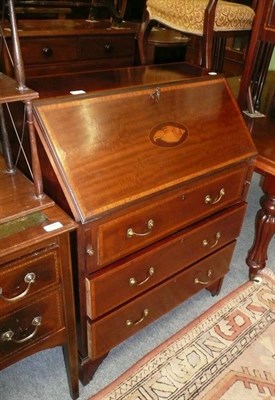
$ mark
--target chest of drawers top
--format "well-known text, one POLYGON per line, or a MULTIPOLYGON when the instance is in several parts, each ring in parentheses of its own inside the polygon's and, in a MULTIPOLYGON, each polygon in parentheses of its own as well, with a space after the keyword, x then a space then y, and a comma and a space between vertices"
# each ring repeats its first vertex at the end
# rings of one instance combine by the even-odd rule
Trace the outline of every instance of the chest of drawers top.
POLYGON ((1 265, 28 253, 31 246, 34 250, 57 244, 56 236, 69 232, 75 229, 76 223, 63 212, 50 198, 45 195, 40 199, 36 198, 33 183, 22 174, 19 170, 14 174, 8 174, 6 171, 6 165, 3 156, 0 157, 0 185, 1 189, 0 198, 0 263, 1 265))
POLYGON ((156 85, 144 88, 140 87, 97 92, 93 94, 36 101, 34 107, 35 121, 41 140, 63 193, 75 220, 83 223, 96 220, 113 212, 168 192, 173 197, 171 190, 190 185, 201 177, 207 177, 241 163, 255 156, 255 148, 238 107, 223 77, 193 79, 191 82, 180 82, 156 85))
MULTIPOLYGON (((111 33, 118 35, 137 32, 138 25, 136 23, 128 22, 124 22, 117 26, 111 24, 110 20, 97 20, 99 21, 80 19, 47 19, 43 20, 27 19, 18 20, 18 35, 23 38, 41 37, 46 36, 51 37, 81 35, 87 35, 92 34, 107 35, 111 33)), ((4 28, 4 34, 8 37, 10 33, 8 26, 4 28)))
MULTIPOLYGON (((134 64, 135 45, 135 39, 138 25, 130 22, 124 22, 119 26, 113 26, 110 21, 96 21, 76 19, 72 20, 68 19, 60 20, 20 20, 18 23, 18 31, 20 42, 20 47, 24 64, 27 79, 35 77, 48 76, 61 76, 69 72, 77 73, 83 71, 87 72, 92 70, 131 66, 134 64)), ((10 75, 10 64, 8 55, 4 48, 3 55, 3 63, 2 70, 10 75)), ((11 50, 11 42, 10 29, 4 26, 4 34, 11 50)))

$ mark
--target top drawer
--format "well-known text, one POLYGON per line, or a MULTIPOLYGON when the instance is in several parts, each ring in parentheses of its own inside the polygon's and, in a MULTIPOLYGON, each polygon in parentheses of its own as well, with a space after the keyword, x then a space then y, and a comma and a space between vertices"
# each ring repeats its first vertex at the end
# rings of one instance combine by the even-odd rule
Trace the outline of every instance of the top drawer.
POLYGON ((133 35, 109 35, 100 36, 82 37, 79 38, 79 55, 80 59, 97 59, 129 56, 134 54, 134 45, 135 43, 133 35))
POLYGON ((21 38, 20 45, 21 43, 21 49, 24 62, 25 65, 38 64, 43 64, 55 62, 61 62, 72 61, 77 59, 77 37, 59 38, 42 37, 40 38, 35 38, 29 39, 21 38))
POLYGON ((198 220, 205 216, 210 215, 241 200, 243 192, 244 183, 247 173, 247 167, 240 166, 229 171, 211 176, 198 181, 194 184, 176 190, 164 196, 158 196, 158 198, 144 202, 142 207, 122 213, 119 217, 106 220, 98 225, 97 234, 97 243, 92 244, 92 238, 91 231, 87 230, 86 235, 87 253, 91 255, 87 257, 87 265, 89 270, 96 269, 129 254, 198 220), (93 268, 92 266, 96 259, 97 266, 93 268), (91 245, 93 252, 89 251, 91 245))
POLYGON ((23 300, 29 298, 39 291, 44 289, 52 285, 56 284, 60 281, 59 270, 59 263, 58 248, 52 248, 51 250, 36 252, 12 262, 0 266, 0 311, 2 311, 10 306, 18 304, 23 300))

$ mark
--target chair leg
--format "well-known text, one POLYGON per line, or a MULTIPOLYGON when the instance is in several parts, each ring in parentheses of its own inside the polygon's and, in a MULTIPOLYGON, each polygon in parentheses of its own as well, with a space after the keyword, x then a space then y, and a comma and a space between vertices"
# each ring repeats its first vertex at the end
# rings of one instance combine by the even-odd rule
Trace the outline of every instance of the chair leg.
POLYGON ((255 70, 252 77, 252 89, 253 103, 256 110, 259 110, 260 106, 260 101, 262 92, 266 78, 267 73, 271 58, 273 53, 274 45, 270 43, 262 43, 259 48, 258 61, 255 66, 255 70))
POLYGON ((138 45, 140 60, 140 64, 144 65, 148 64, 148 41, 149 35, 153 27, 153 26, 157 25, 157 21, 153 20, 150 20, 150 18, 148 12, 146 11, 145 17, 142 23, 141 24, 140 29, 138 35, 138 45))
POLYGON ((203 36, 202 39, 202 59, 201 66, 204 68, 211 70, 212 68, 212 48, 213 44, 212 43, 212 36, 211 39, 207 36, 203 36))
POLYGON ((213 66, 212 62, 213 62, 212 52, 213 48, 213 44, 214 36, 213 29, 207 28, 208 29, 204 29, 204 32, 202 38, 202 61, 201 66, 209 70, 212 70, 213 66))
POLYGON ((212 60, 212 70, 219 73, 222 73, 225 54, 226 40, 226 38, 222 37, 217 37, 214 41, 213 51, 212 60))

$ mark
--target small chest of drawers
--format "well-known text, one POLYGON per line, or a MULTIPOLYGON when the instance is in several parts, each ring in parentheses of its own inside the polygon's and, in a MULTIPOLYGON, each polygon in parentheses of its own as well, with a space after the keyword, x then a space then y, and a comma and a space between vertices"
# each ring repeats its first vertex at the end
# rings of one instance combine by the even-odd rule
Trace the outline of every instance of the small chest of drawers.
POLYGON ((75 229, 75 223, 47 197, 40 200, 35 198, 33 184, 29 181, 17 170, 14 175, 7 174, 2 156, 0 162, 0 178, 1 186, 0 209, 0 370, 18 361, 39 351, 56 346, 62 346, 66 356, 66 360, 70 390, 72 398, 78 398, 78 370, 73 286, 69 235, 71 231, 75 229))
MULTIPOLYGON (((120 26, 112 26, 109 21, 96 21, 74 20, 66 19, 62 20, 19 20, 18 30, 22 55, 27 79, 34 77, 62 75, 68 73, 120 67, 133 66, 135 61, 135 54, 136 48, 135 39, 137 31, 137 24, 131 23, 124 23, 120 26)), ((8 55, 4 52, 2 61, 4 70, 7 74, 11 68, 10 68, 8 55)), ((8 44, 11 48, 11 39, 9 36, 9 30, 4 30, 8 44)))
POLYGON ((79 333, 80 377, 84 384, 90 380, 100 361, 116 345, 200 290, 206 288, 213 294, 218 293, 229 267, 235 244, 241 228, 246 206, 245 200, 256 152, 243 118, 223 77, 206 77, 171 83, 101 92, 70 98, 39 100, 34 105, 35 123, 40 139, 40 153, 44 163, 44 179, 46 191, 78 222, 76 238, 72 245, 77 253, 79 312, 79 333))

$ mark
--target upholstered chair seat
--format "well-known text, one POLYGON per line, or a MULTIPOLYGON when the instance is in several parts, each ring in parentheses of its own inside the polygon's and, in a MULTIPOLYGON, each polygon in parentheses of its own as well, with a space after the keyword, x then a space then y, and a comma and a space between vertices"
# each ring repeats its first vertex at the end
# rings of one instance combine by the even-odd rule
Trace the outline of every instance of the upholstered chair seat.
MULTIPOLYGON (((151 19, 153 19, 165 25, 180 31, 201 36, 203 36, 204 14, 209 1, 207 0, 147 0, 147 10, 151 19)), ((218 1, 214 21, 214 31, 236 31, 251 30, 252 25, 255 13, 252 8, 244 5, 225 1, 218 1)))
POLYGON ((139 44, 141 52, 141 59, 142 63, 146 63, 146 49, 144 49, 148 35, 147 29, 151 29, 154 24, 159 23, 167 27, 172 28, 184 33, 199 36, 203 38, 205 48, 202 52, 205 59, 201 59, 204 67, 211 68, 211 63, 207 54, 212 48, 212 41, 216 35, 223 34, 230 36, 230 32, 239 33, 251 31, 255 13, 253 8, 245 5, 227 1, 216 0, 147 0, 145 17, 144 21, 145 25, 142 26, 139 40, 139 44))

